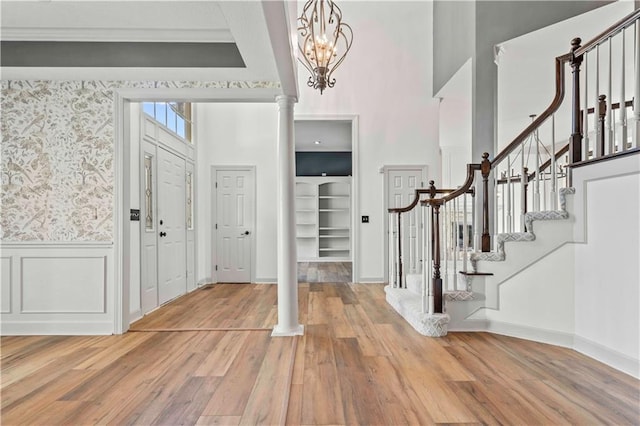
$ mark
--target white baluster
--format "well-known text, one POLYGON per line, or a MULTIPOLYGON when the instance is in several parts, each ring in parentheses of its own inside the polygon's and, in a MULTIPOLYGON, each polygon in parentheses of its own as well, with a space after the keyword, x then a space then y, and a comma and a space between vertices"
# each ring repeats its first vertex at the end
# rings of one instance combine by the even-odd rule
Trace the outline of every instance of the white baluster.
POLYGON ((525 171, 525 146, 524 142, 521 146, 521 160, 520 183, 521 194, 520 217, 520 231, 525 233, 525 220, 524 222, 525 215, 526 195, 525 184, 527 177, 525 171))
POLYGON ((607 95, 607 103, 606 126, 606 136, 608 140, 608 154, 613 154, 615 150, 614 147, 614 135, 612 121, 612 76, 613 72, 612 67, 612 51, 613 47, 612 42, 612 37, 609 37, 608 42, 608 72, 607 95))
POLYGON ((634 47, 635 57, 635 83, 634 92, 633 115, 635 123, 634 128, 634 135, 633 146, 640 149, 640 50, 640 21, 636 21, 635 26, 635 37, 634 47))
POLYGON ((501 228, 500 232, 505 232, 506 226, 506 207, 504 203, 505 199, 506 192, 505 185, 504 183, 499 185, 500 190, 500 194, 502 205, 500 210, 501 228))
POLYGON ((421 273, 422 277, 421 283, 421 309, 422 313, 427 313, 429 308, 428 303, 428 269, 427 265, 429 261, 427 244, 428 238, 428 226, 427 215, 428 207, 419 204, 420 208, 422 221, 423 225, 421 235, 422 233, 422 269, 421 273))
POLYGON ((618 151, 622 151, 626 150, 627 140, 627 114, 625 105, 626 101, 625 86, 626 86, 625 77, 626 48, 625 29, 622 29, 621 34, 621 74, 620 78, 621 83, 620 88, 620 110, 619 108, 621 124, 620 145, 618 151))
POLYGON ((459 235, 459 227, 458 198, 453 200, 453 221, 452 226, 454 227, 453 238, 453 272, 453 289, 456 290, 458 289, 457 261, 459 249, 458 245, 459 235))
POLYGON ((599 90, 600 60, 599 62, 600 56, 600 45, 596 45, 596 49, 595 90, 594 94, 595 98, 594 107, 594 122, 596 138, 594 154, 594 158, 598 158, 604 155, 604 152, 602 152, 602 138, 605 137, 601 133, 598 116, 599 118, 599 90))
POLYGON ((506 218, 507 225, 505 229, 505 233, 511 233, 512 231, 513 220, 512 215, 512 203, 511 198, 512 186, 511 177, 512 173, 511 168, 511 157, 509 154, 507 157, 507 171, 506 198, 505 202, 507 211, 506 218))
MULTIPOLYGON (((585 82, 584 86, 583 109, 583 115, 584 119, 583 123, 584 143, 584 151, 582 155, 582 160, 587 160, 589 157, 590 143, 589 134, 588 93, 589 80, 588 79, 588 54, 586 51, 583 56, 584 60, 584 76, 585 82)), ((555 155, 555 151, 553 151, 554 157, 555 155)))
POLYGON ((550 196, 550 210, 554 211, 557 210, 557 203, 556 188, 557 184, 556 167, 556 160, 555 155, 556 151, 555 134, 555 114, 553 114, 551 118, 552 119, 551 124, 551 161, 550 165, 551 169, 550 196))
POLYGON ((444 203, 441 210, 441 247, 443 247, 444 256, 442 258, 444 266, 443 275, 443 291, 449 290, 449 248, 450 238, 449 225, 450 221, 449 208, 448 203, 444 203))
POLYGON ((467 196, 466 192, 463 196, 463 246, 462 248, 463 252, 462 267, 464 272, 468 272, 468 241, 469 237, 468 228, 468 220, 467 216, 468 212, 467 205, 467 196))
POLYGON ((535 152, 535 177, 534 186, 533 207, 533 211, 540 211, 540 152, 539 148, 541 143, 539 139, 538 133, 538 129, 534 130, 535 152))
POLYGON ((426 282, 428 294, 428 312, 433 314, 434 310, 433 283, 432 279, 433 275, 433 246, 431 243, 433 236, 433 232, 432 225, 434 221, 434 214, 433 209, 429 204, 428 211, 429 224, 428 229, 429 249, 428 276, 426 282))
POLYGON ((389 213, 389 271, 389 282, 393 288, 397 288, 396 269, 396 253, 395 249, 396 245, 395 235, 396 235, 394 223, 394 213, 389 213))

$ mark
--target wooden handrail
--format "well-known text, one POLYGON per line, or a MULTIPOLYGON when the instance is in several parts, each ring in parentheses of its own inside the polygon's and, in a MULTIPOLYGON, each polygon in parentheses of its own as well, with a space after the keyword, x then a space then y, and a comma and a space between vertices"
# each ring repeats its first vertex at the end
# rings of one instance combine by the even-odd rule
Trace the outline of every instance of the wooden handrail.
POLYGON ((564 65, 573 59, 573 53, 569 53, 555 58, 556 92, 553 100, 547 109, 534 120, 508 145, 490 162, 493 169, 495 165, 500 163, 518 147, 534 130, 542 125, 561 105, 565 94, 564 88, 565 84, 564 79, 565 74, 564 69, 564 65))
POLYGON ((640 19, 640 8, 639 8, 608 28, 588 42, 583 45, 575 51, 575 56, 580 56, 587 52, 622 30, 630 26, 635 20, 640 19))
MULTIPOLYGON (((520 182, 520 176, 513 176, 508 179, 504 178, 497 179, 497 184, 504 184, 509 182, 507 181, 516 182, 520 182)), ((556 160, 569 151, 569 141, 567 144, 562 147, 555 155, 556 160)), ((542 172, 551 166, 551 158, 547 159, 539 168, 540 172, 542 172)), ((528 175, 527 180, 528 182, 535 179, 536 173, 535 171, 528 175)))
MULTIPOLYGON (((407 212, 411 210, 420 202, 424 202, 425 200, 420 201, 420 194, 429 194, 435 196, 435 194, 451 194, 460 190, 464 186, 458 189, 438 189, 424 188, 416 189, 414 199, 409 205, 405 207, 395 208, 388 208, 388 213, 403 213, 407 212)), ((463 192, 473 195, 475 194, 475 190, 469 187, 473 181, 472 179, 469 185, 463 192)))

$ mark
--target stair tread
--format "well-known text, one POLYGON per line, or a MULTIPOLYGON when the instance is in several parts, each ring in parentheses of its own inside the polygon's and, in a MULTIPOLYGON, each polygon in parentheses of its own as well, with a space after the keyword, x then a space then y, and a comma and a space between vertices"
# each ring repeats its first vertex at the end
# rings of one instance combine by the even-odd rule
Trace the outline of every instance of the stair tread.
POLYGON ((458 272, 461 274, 467 276, 490 276, 494 275, 493 273, 489 272, 472 272, 466 271, 468 272, 460 271, 458 272))

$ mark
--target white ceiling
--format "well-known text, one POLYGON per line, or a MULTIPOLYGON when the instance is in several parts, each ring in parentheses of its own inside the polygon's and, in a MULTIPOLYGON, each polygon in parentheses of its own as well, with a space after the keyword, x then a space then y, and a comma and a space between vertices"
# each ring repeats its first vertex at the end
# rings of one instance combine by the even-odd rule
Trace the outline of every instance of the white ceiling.
POLYGON ((2 0, 1 5, 1 37, 3 41, 27 40, 32 41, 125 41, 188 42, 235 42, 247 68, 28 68, 6 67, 2 69, 3 79, 47 79, 190 80, 221 81, 237 80, 246 81, 280 81, 262 1, 245 1, 221 2, 204 0, 198 1, 56 1, 26 1, 2 0))

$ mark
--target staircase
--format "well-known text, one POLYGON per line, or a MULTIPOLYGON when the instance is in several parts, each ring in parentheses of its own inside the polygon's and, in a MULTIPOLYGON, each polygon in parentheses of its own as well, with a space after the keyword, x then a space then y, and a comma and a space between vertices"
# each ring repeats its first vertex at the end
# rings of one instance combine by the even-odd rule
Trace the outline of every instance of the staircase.
POLYGON ((555 59, 556 94, 549 107, 538 116, 532 116, 532 123, 491 160, 485 153, 481 162, 467 165, 467 179, 456 189, 437 188, 432 180, 429 188, 416 190, 414 203, 389 209, 389 235, 390 283, 385 289, 388 303, 421 334, 434 337, 445 336, 448 331, 475 330, 493 331, 572 346, 573 336, 555 326, 560 316, 564 322, 573 322, 573 287, 565 284, 563 274, 572 252, 565 247, 576 240, 576 222, 584 221, 582 207, 572 205, 577 189, 572 186, 573 170, 584 165, 619 157, 640 156, 640 52, 625 61, 623 48, 621 61, 609 60, 608 93, 593 100, 586 96, 607 85, 597 79, 580 78, 580 66, 588 60, 591 64, 600 47, 620 37, 624 47, 625 33, 634 33, 631 43, 640 46, 640 8, 584 45, 579 38, 572 40, 570 52, 555 59), (411 239, 422 246, 411 247, 410 254, 420 256, 420 270, 407 273, 404 267, 406 252, 406 213, 420 208, 422 237, 411 239), (571 123, 556 123, 555 114, 563 103, 566 71, 570 66, 572 94, 569 100, 572 112, 571 123), (612 94, 612 76, 631 72, 635 74, 635 85, 625 85, 625 78, 619 83, 616 93, 612 94), (542 143, 537 136, 541 129, 553 135, 550 142, 542 143), (556 145, 556 134, 567 143, 556 145), (627 70, 614 71, 616 64, 627 70), (595 83, 595 89, 583 82, 595 83), (618 103, 611 102, 616 95, 618 103))

